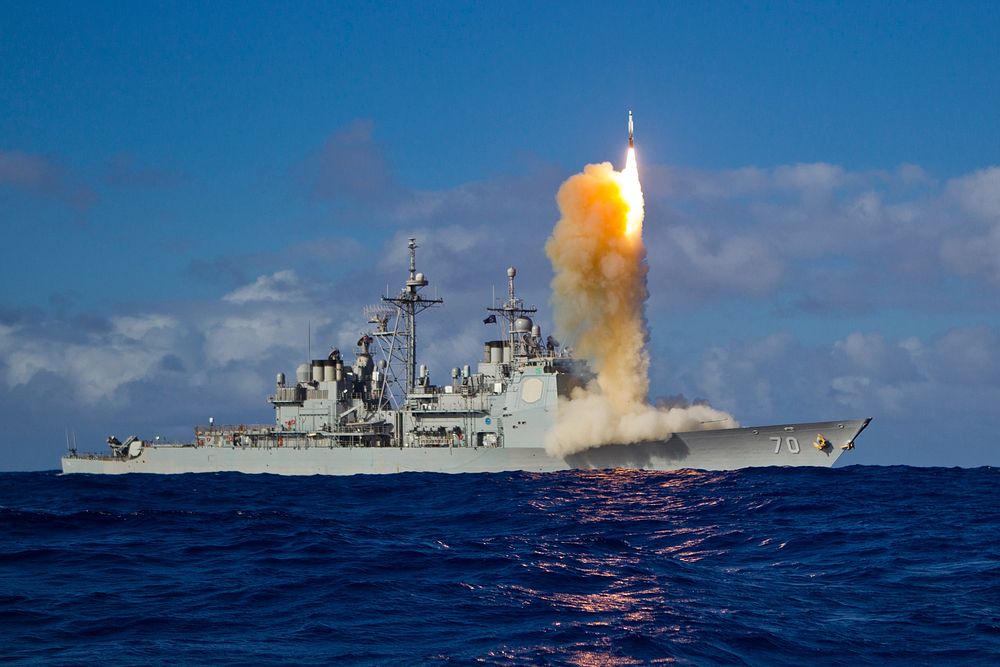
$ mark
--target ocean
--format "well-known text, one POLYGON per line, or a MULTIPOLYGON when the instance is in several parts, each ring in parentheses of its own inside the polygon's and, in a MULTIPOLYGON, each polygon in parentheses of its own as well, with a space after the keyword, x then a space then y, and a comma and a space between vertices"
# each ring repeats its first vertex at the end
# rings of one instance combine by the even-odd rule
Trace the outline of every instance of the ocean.
POLYGON ((299 478, 232 474, 107 477, 45 473, 0 473, 0 661, 30 664, 331 664, 641 665, 654 664, 839 665, 1000 664, 1000 472, 994 468, 962 469, 854 466, 837 469, 753 469, 731 472, 647 472, 627 471, 445 475, 435 474, 299 478))

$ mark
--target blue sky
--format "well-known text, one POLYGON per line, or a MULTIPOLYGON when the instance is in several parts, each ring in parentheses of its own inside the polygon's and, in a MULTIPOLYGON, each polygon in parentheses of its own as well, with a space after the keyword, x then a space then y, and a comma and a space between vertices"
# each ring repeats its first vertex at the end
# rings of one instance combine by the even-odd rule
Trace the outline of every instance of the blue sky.
POLYGON ((748 423, 874 415, 876 420, 853 459, 857 463, 1000 465, 991 422, 1000 393, 1000 167, 1000 6, 995 3, 821 3, 544 3, 281 4, 7 3, 0 6, 0 274, 0 413, 0 469, 55 468, 68 426, 89 449, 113 431, 186 437, 208 410, 224 421, 268 421, 264 397, 277 370, 291 371, 302 356, 307 321, 319 339, 344 346, 364 323, 358 310, 399 279, 408 234, 421 237, 420 261, 446 301, 446 308, 428 317, 426 360, 442 373, 479 355, 480 310, 509 262, 519 264, 525 295, 544 307, 550 273, 541 246, 558 215, 553 198, 560 182, 589 163, 623 158, 625 110, 632 107, 647 207, 654 394, 706 398, 748 423))

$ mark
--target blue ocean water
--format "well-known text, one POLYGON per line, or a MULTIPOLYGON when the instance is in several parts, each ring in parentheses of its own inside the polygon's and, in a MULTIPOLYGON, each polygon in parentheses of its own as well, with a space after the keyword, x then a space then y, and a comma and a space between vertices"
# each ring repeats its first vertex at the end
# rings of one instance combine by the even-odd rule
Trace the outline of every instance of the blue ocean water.
POLYGON ((768 665, 1000 664, 1000 472, 996 469, 849 467, 841 469, 757 469, 723 473, 631 471, 285 478, 234 474, 112 477, 26 473, 0 474, 0 659, 32 663, 83 664, 478 664, 521 665, 741 664, 768 665))

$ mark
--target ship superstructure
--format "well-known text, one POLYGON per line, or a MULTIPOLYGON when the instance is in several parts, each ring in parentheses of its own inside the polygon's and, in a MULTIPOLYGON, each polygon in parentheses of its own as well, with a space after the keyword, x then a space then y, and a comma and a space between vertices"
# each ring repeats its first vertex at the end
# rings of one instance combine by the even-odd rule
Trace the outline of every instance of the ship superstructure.
POLYGON ((327 356, 298 366, 293 383, 282 373, 277 374, 274 394, 268 398, 275 410, 275 424, 231 427, 201 426, 195 432, 200 444, 219 444, 228 441, 254 447, 300 446, 321 447, 484 447, 541 445, 560 396, 567 396, 572 387, 588 379, 586 365, 572 358, 552 337, 544 338, 531 316, 537 309, 525 305, 515 292, 516 267, 507 268, 507 299, 501 304, 487 308, 490 323, 499 319, 503 338, 485 342, 483 356, 476 366, 455 367, 441 385, 433 383, 427 366, 417 364, 417 317, 423 310, 444 303, 441 298, 425 298, 420 292, 430 283, 424 273, 416 271, 416 240, 409 239, 410 272, 402 289, 397 296, 383 297, 383 308, 366 308, 375 329, 361 333, 349 362, 336 347, 327 356))
POLYGON ((542 331, 532 318, 537 309, 527 306, 515 292, 516 267, 507 268, 507 299, 489 306, 486 322, 500 324, 501 337, 485 342, 482 357, 474 369, 469 365, 454 368, 441 384, 434 384, 426 366, 417 364, 419 314, 444 302, 422 294, 430 280, 416 268, 416 240, 409 239, 409 274, 400 292, 365 310, 372 328, 359 336, 350 362, 336 347, 325 357, 298 365, 293 382, 278 372, 273 395, 274 420, 271 424, 207 425, 196 427, 193 443, 144 442, 132 435, 124 444, 111 436, 111 455, 83 455, 72 452, 62 460, 63 471, 101 473, 146 472, 168 473, 230 471, 287 474, 343 474, 418 471, 456 472, 545 471, 571 468, 728 469, 764 465, 832 465, 843 451, 850 449, 869 419, 737 429, 709 430, 675 434, 667 441, 609 445, 586 450, 563 459, 548 455, 543 446, 547 432, 574 387, 585 385, 593 376, 587 364, 542 331))

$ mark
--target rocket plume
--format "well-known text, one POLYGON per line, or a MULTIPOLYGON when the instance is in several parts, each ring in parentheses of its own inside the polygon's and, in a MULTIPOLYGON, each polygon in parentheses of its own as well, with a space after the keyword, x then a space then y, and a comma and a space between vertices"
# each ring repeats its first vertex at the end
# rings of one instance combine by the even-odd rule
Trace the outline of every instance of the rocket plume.
POLYGON ((597 376, 586 388, 576 388, 569 399, 561 399, 556 422, 547 435, 545 445, 550 455, 563 456, 603 444, 666 440, 674 432, 738 426, 732 416, 705 405, 659 409, 647 404, 649 356, 645 346, 648 337, 643 306, 647 298, 645 250, 642 239, 644 205, 634 146, 629 146, 625 169, 617 172, 610 163, 591 164, 562 184, 556 197, 561 216, 545 246, 555 274, 552 284, 555 325, 562 338, 573 343, 576 354, 589 360, 597 376))

